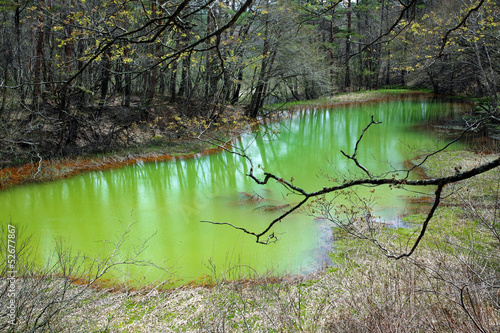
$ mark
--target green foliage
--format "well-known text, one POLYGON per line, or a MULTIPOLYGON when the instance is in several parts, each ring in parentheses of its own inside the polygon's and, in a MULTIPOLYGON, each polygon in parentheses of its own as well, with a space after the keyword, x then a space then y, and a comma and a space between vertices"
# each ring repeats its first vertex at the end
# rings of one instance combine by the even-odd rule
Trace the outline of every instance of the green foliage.
POLYGON ((18 5, 17 1, 11 0, 0 0, 0 12, 4 12, 14 10, 18 7, 19 7, 19 3, 18 5))

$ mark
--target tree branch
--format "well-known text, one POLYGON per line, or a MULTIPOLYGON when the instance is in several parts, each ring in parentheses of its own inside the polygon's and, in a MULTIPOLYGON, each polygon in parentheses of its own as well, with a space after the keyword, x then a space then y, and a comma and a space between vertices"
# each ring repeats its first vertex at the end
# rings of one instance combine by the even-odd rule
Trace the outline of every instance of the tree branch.
POLYGON ((388 254, 388 257, 398 260, 404 257, 408 257, 412 255, 418 246, 424 235, 427 229, 428 225, 434 214, 439 205, 441 197, 442 191, 445 185, 439 185, 435 192, 435 199, 433 205, 431 209, 427 215, 426 219, 423 224, 419 235, 414 244, 409 252, 398 255, 394 255, 388 254))
POLYGON ((472 13, 479 10, 483 5, 484 4, 484 0, 480 0, 478 4, 474 7, 470 9, 460 22, 454 27, 453 28, 448 30, 443 38, 440 51, 438 55, 438 58, 442 56, 447 43, 449 37, 451 33, 455 31, 464 25, 472 13))
POLYGON ((421 166, 427 161, 429 157, 436 155, 449 147, 463 138, 466 133, 471 131, 478 127, 484 120, 485 119, 481 119, 470 125, 460 133, 460 135, 456 138, 441 148, 436 150, 431 153, 426 155, 420 163, 416 164, 409 169, 404 171, 408 172, 406 177, 408 177, 410 172, 417 168, 421 166))
MULTIPOLYGON (((389 29, 384 33, 379 35, 378 37, 361 48, 361 50, 357 52, 351 54, 348 61, 353 57, 364 52, 373 45, 380 43, 387 43, 383 39, 396 29, 396 28, 403 19, 407 11, 412 7, 416 5, 417 0, 411 0, 409 4, 405 5, 400 1, 401 6, 403 6, 403 10, 402 10, 397 18, 389 29)), ((396 32, 396 36, 408 26, 410 22, 407 22, 403 28, 400 31, 396 32)), ((391 41, 394 37, 388 40, 391 41)))
MULTIPOLYGON (((142 31, 153 24, 165 19, 167 17, 156 18, 149 21, 142 26, 134 30, 125 32, 119 35, 114 37, 97 50, 95 54, 86 62, 82 66, 79 70, 68 79, 64 83, 59 89, 60 92, 74 80, 83 73, 84 70, 109 48, 119 41, 123 41, 136 44, 152 43, 159 38, 162 34, 180 15, 183 10, 188 5, 191 0, 185 0, 178 5, 174 13, 168 16, 168 21, 161 25, 158 31, 149 39, 140 41, 132 40, 127 37, 142 31)), ((161 59, 146 70, 149 70, 170 59, 177 59, 182 54, 209 40, 214 36, 218 37, 223 32, 232 26, 247 9, 252 4, 253 0, 246 0, 239 9, 225 25, 213 32, 206 35, 182 49, 161 59)))
MULTIPOLYGON (((250 157, 245 153, 245 149, 238 151, 233 151, 225 147, 221 147, 222 149, 245 158, 250 164, 250 172, 246 175, 260 185, 266 185, 270 180, 274 180, 291 192, 303 196, 301 201, 272 221, 260 232, 254 232, 244 228, 236 226, 230 223, 224 222, 200 221, 205 223, 209 223, 217 225, 227 225, 256 237, 256 242, 262 244, 268 244, 270 240, 275 241, 277 240, 273 232, 264 242, 260 239, 271 230, 273 226, 300 208, 312 198, 323 196, 332 193, 353 188, 357 186, 377 186, 384 185, 407 186, 437 186, 434 195, 434 202, 423 224, 418 237, 409 251, 398 255, 389 253, 390 252, 374 239, 365 238, 370 240, 380 248, 387 256, 396 260, 410 256, 414 253, 425 234, 429 224, 434 214, 440 203, 443 189, 446 185, 454 183, 471 178, 500 166, 500 157, 482 165, 473 168, 463 172, 459 172, 451 176, 427 179, 413 180, 407 179, 408 175, 403 178, 374 178, 369 171, 358 162, 356 157, 358 147, 365 133, 371 125, 380 123, 373 120, 373 115, 371 121, 364 129, 356 143, 354 153, 350 156, 341 150, 344 156, 355 161, 356 165, 362 169, 368 176, 368 178, 345 181, 341 184, 329 187, 324 187, 320 190, 309 192, 300 187, 296 186, 280 177, 268 172, 264 172, 264 178, 259 179, 253 172, 253 163, 250 157)), ((426 156, 425 160, 418 165, 422 165, 428 158, 435 154, 433 153, 426 156)), ((478 123, 468 127, 469 130, 478 123)), ((439 153, 445 148, 438 150, 439 153)), ((449 147, 448 143, 445 147, 449 147)), ((460 136, 464 135, 465 131, 460 136)))
POLYGON ((371 174, 365 167, 360 164, 356 157, 357 153, 358 146, 363 137, 365 133, 371 125, 376 124, 380 124, 382 123, 378 121, 374 121, 373 116, 372 114, 371 119, 371 121, 363 130, 355 145, 354 153, 350 156, 346 154, 342 149, 341 152, 345 157, 354 161, 357 166, 361 169, 367 174, 369 178, 373 178, 371 174))

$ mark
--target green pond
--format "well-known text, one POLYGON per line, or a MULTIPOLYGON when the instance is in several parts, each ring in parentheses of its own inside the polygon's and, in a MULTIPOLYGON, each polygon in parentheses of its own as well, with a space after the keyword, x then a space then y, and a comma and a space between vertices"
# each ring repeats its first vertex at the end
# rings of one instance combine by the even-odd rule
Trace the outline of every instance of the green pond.
MULTIPOLYGON (((0 193, 0 222, 5 225, 13 223, 25 229, 24 234, 30 234, 40 263, 48 261, 54 254, 56 239, 60 239, 76 253, 102 258, 113 249, 113 243, 129 228, 129 232, 115 258, 125 258, 147 239, 146 247, 139 256, 138 260, 151 261, 164 268, 166 272, 146 266, 122 266, 107 276, 118 281, 137 281, 148 282, 169 280, 176 285, 204 277, 242 278, 252 273, 301 274, 313 272, 329 263, 328 252, 331 248, 331 226, 323 220, 301 213, 293 214, 277 224, 273 230, 279 241, 269 245, 256 244, 255 238, 230 227, 203 223, 199 221, 226 222, 258 232, 283 211, 268 209, 274 205, 298 202, 299 197, 289 194, 285 188, 275 182, 260 187, 246 176, 249 166, 240 156, 224 152, 154 163, 138 163, 132 166, 108 171, 87 173, 73 178, 41 184, 19 186, 0 193)), ((463 111, 463 105, 425 99, 402 99, 400 100, 293 112, 279 122, 262 125, 258 131, 244 135, 234 145, 246 149, 254 164, 278 175, 309 191, 332 185, 323 176, 327 174, 341 178, 365 177, 339 150, 352 154, 356 141, 372 116, 382 124, 370 126, 358 148, 358 160, 375 174, 394 169, 402 169, 404 161, 443 144, 452 137, 433 135, 427 125, 440 117, 449 117, 463 111)), ((379 188, 372 194, 367 188, 358 188, 360 195, 369 196, 376 201, 375 209, 381 221, 395 224, 406 211, 405 197, 408 193, 379 188)))

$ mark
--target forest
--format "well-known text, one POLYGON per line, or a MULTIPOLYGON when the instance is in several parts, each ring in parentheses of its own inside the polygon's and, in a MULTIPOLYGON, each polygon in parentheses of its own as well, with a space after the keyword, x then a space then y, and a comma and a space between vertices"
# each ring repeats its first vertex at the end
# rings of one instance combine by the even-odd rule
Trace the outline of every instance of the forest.
POLYGON ((500 158, 497 141, 500 136, 500 8, 498 0, 0 0, 0 307, 0 330, 11 332, 275 332, 500 332, 500 158), (287 268, 297 268, 301 259, 311 271, 277 271, 278 264, 287 261, 287 268), (293 105, 314 105, 318 110, 288 112, 293 105), (437 114, 448 112, 459 117, 430 118, 431 110, 437 114), (398 118, 394 128, 381 127, 386 120, 398 118), (322 108, 338 98, 348 98, 330 108, 322 108), (341 108, 356 103, 368 109, 341 108), (262 124, 267 130, 251 132, 262 124), (285 164, 291 173, 282 175, 285 164), (300 127, 300 131, 278 132, 300 127))
POLYGON ((0 166, 17 165, 52 157, 103 152, 153 141, 157 142, 183 136, 186 131, 180 130, 189 120, 196 119, 207 127, 244 115, 252 119, 260 116, 264 105, 316 98, 337 93, 393 87, 427 88, 437 94, 483 98, 483 109, 493 116, 497 114, 497 83, 499 76, 499 11, 497 2, 492 0, 397 0, 343 0, 291 1, 250 0, 120 1, 69 0, 65 1, 25 1, 1 0, 0 8, 0 166))

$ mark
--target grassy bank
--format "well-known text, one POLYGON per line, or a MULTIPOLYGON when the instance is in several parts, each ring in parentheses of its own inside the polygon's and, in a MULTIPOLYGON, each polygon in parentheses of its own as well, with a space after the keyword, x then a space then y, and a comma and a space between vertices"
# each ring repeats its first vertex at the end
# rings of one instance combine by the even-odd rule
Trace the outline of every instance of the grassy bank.
POLYGON ((266 105, 264 109, 268 111, 277 110, 289 110, 306 108, 327 107, 352 103, 356 103, 375 102, 401 96, 431 95, 430 91, 406 89, 402 88, 398 88, 396 89, 382 89, 376 90, 345 93, 339 93, 333 96, 327 96, 312 100, 300 101, 295 101, 284 103, 279 103, 266 105))
MULTIPOLYGON (((25 332, 38 325, 40 331, 83 332, 213 332, 217 331, 246 332, 266 332, 270 331, 299 332, 498 332, 500 328, 500 269, 498 208, 500 204, 499 191, 500 170, 493 170, 480 176, 447 189, 447 194, 417 252, 408 259, 398 260, 388 259, 372 242, 354 237, 340 229, 332 231, 336 240, 332 257, 335 263, 326 272, 298 279, 286 280, 229 282, 220 280, 210 287, 187 287, 168 290, 153 286, 141 290, 94 288, 88 285, 70 283, 64 278, 50 278, 39 275, 35 278, 17 279, 18 289, 17 299, 19 326, 9 326, 4 315, 0 316, 0 328, 17 332, 25 332)), ((431 176, 454 174, 457 163, 466 168, 493 158, 464 151, 451 152, 431 157, 425 172, 431 176)), ((422 221, 421 213, 404 217, 410 228, 398 229, 380 227, 371 231, 373 237, 395 250, 404 250, 414 239, 422 221)), ((9 299, 4 292, 0 298, 1 311, 6 311, 9 299)), ((9 281, 2 279, 2 290, 6 290, 9 281)))

